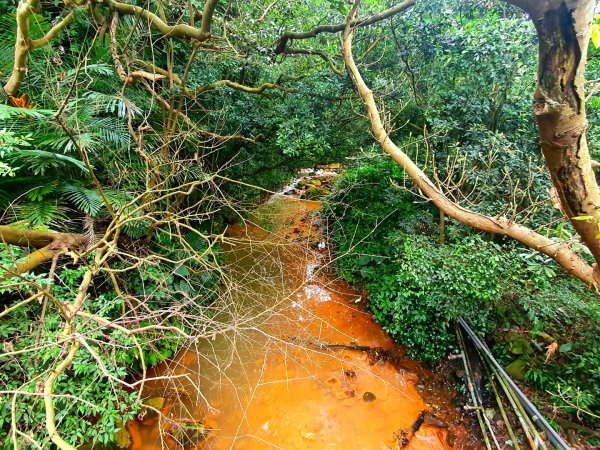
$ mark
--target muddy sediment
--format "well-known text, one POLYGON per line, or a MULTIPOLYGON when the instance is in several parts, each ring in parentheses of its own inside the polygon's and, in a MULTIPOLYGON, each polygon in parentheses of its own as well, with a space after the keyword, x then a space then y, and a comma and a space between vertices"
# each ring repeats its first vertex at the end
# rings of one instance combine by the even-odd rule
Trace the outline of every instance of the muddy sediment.
POLYGON ((470 431, 469 424, 454 405, 455 393, 446 378, 407 358, 364 309, 365 297, 324 269, 330 264, 328 252, 315 222, 319 203, 280 196, 258 211, 256 221, 270 226, 236 225, 228 229, 228 243, 224 247, 230 279, 243 282, 231 288, 232 316, 238 325, 228 335, 215 337, 214 341, 200 342, 154 370, 151 376, 175 376, 170 382, 160 381, 147 383, 147 396, 167 397, 162 418, 139 419, 128 424, 133 450, 166 448, 237 449, 427 449, 482 448, 470 431))

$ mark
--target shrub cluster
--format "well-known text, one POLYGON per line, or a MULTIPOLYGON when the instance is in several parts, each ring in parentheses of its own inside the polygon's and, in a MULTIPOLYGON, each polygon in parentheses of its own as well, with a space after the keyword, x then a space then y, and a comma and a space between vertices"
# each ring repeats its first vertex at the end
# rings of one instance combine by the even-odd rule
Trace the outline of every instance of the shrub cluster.
POLYGON ((431 363, 447 355, 455 346, 453 320, 462 316, 492 341, 501 342, 509 329, 515 329, 532 339, 538 334, 550 335, 561 347, 546 364, 543 352, 529 357, 525 381, 538 380, 537 385, 553 394, 554 403, 567 411, 582 413, 590 418, 599 411, 600 371, 598 345, 593 341, 600 328, 598 301, 594 294, 579 282, 561 271, 554 262, 510 241, 473 231, 446 219, 445 245, 440 245, 439 214, 436 208, 403 189, 405 180, 402 171, 393 162, 376 158, 350 168, 337 181, 325 209, 336 254, 336 270, 347 282, 362 284, 369 293, 369 304, 375 319, 395 339, 407 348, 411 356, 431 363), (541 370, 545 377, 535 373, 541 370))

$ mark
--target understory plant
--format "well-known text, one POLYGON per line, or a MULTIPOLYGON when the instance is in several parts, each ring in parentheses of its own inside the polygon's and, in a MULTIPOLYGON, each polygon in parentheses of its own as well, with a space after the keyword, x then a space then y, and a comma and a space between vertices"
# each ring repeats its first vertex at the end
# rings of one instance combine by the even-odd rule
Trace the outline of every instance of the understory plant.
MULTIPOLYGON (((510 242, 470 230, 445 218, 444 243, 440 243, 439 216, 434 208, 403 188, 404 175, 393 163, 376 158, 349 168, 336 182, 325 209, 336 254, 335 267, 340 276, 349 282, 364 286, 369 294, 369 306, 374 318, 397 341, 406 347, 412 357, 432 363, 444 357, 455 348, 454 320, 462 316, 481 334, 487 336, 491 344, 504 341, 505 333, 514 328, 531 340, 543 334, 556 342, 557 350, 548 357, 544 348, 529 357, 525 381, 549 393, 549 401, 562 411, 575 414, 583 420, 595 422, 599 411, 598 396, 600 369, 597 344, 594 337, 600 329, 597 297, 587 287, 563 272, 551 261, 510 242)), ((508 353, 499 351, 500 358, 508 353)), ((511 363, 508 356, 502 362, 511 363)))

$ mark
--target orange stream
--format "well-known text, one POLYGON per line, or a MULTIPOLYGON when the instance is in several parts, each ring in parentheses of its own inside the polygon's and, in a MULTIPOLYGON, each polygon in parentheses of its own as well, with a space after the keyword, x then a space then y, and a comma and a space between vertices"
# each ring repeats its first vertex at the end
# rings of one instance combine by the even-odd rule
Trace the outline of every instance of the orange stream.
POLYGON ((327 259, 309 246, 306 237, 317 232, 313 226, 310 211, 318 209, 319 203, 282 198, 268 211, 279 228, 272 232, 249 226, 231 226, 227 234, 233 243, 224 247, 232 278, 248 281, 244 288, 232 293, 232 300, 239 302, 240 314, 270 310, 267 319, 258 318, 249 326, 238 318, 244 331, 239 330, 223 338, 204 340, 153 371, 150 375, 186 375, 169 384, 162 382, 148 383, 147 396, 177 397, 168 399, 163 409, 165 420, 142 418, 127 424, 134 450, 183 448, 172 437, 172 429, 184 419, 197 420, 212 429, 208 438, 196 447, 188 443, 186 448, 231 449, 399 449, 398 438, 403 429, 411 438, 405 449, 447 449, 450 434, 456 448, 469 447, 465 424, 451 404, 453 394, 450 387, 417 389, 418 384, 429 386, 437 376, 398 353, 402 359, 392 362, 371 357, 364 351, 319 347, 318 343, 335 343, 377 347, 397 351, 395 345, 361 308, 365 301, 359 293, 318 267, 327 259), (413 437, 409 430, 421 412, 429 409, 449 424, 449 429, 424 424, 413 437))

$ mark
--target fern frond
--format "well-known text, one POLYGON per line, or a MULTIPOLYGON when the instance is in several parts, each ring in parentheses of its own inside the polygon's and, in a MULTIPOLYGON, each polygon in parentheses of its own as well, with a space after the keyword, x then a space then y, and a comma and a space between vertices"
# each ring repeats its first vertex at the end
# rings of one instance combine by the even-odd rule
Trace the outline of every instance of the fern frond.
POLYGON ((58 201, 42 201, 40 202, 27 202, 17 205, 13 205, 11 209, 18 221, 24 220, 28 223, 30 227, 34 228, 42 226, 53 226, 59 228, 64 228, 64 223, 70 220, 68 210, 65 205, 58 201))
POLYGON ((76 167, 86 174, 90 173, 82 161, 64 154, 41 150, 19 149, 9 154, 7 158, 12 164, 19 163, 26 165, 28 169, 36 175, 44 175, 48 169, 53 168, 58 169, 71 165, 76 167))
POLYGON ((61 193, 64 197, 66 199, 75 205, 79 210, 92 217, 96 217, 104 205, 104 201, 98 192, 94 189, 90 189, 75 185, 66 185, 61 188, 61 193))
POLYGON ((38 119, 45 119, 53 116, 57 111, 42 109, 32 109, 15 107, 8 105, 4 104, 0 104, 0 120, 5 120, 15 116, 21 116, 33 118, 38 119))

